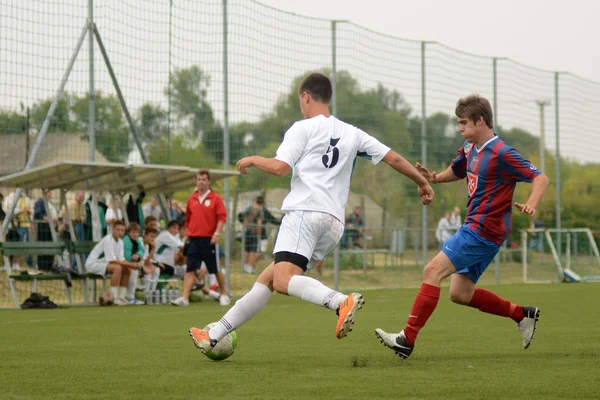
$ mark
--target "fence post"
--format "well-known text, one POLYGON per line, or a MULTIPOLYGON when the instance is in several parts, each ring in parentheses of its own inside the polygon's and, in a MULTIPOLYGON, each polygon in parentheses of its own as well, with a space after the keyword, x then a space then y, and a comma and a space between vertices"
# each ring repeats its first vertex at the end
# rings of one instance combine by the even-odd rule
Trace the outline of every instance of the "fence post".
MULTIPOLYGON (((425 64, 426 42, 422 40, 421 45, 421 109, 422 113, 421 134, 421 161, 424 165, 429 166, 427 162, 427 143, 426 112, 426 73, 425 64)), ((427 211, 427 206, 423 205, 421 206, 422 212, 422 247, 423 265, 427 265, 428 257, 427 250, 428 252, 427 211)))
MULTIPOLYGON (((88 131, 89 139, 89 160, 93 162, 95 159, 96 142, 95 131, 95 102, 94 69, 94 35, 92 30, 90 29, 88 33, 89 59, 89 117, 88 115, 89 123, 88 131)), ((89 26, 93 26, 94 21, 93 16, 93 0, 88 0, 88 16, 89 26)))
MULTIPOLYGON (((332 87, 331 110, 333 115, 337 117, 337 101, 336 97, 337 69, 336 55, 337 27, 337 21, 332 19, 331 24, 331 35, 332 43, 331 41, 332 51, 332 60, 331 79, 332 87)), ((334 289, 339 291, 340 258, 340 245, 338 244, 334 250, 334 289)))
POLYGON ((561 186, 560 163, 560 140, 559 105, 559 72, 555 72, 555 129, 556 151, 556 218, 557 240, 557 249, 558 257, 560 258, 562 250, 561 239, 562 239, 561 230, 561 186))
MULTIPOLYGON (((229 170, 230 166, 229 128, 229 115, 228 92, 228 35, 227 0, 223 0, 223 97, 224 101, 223 158, 224 170, 229 170)), ((226 290, 230 293, 231 279, 230 265, 231 235, 233 226, 236 216, 231 215, 230 198, 229 178, 224 178, 224 199, 227 211, 230 216, 230 221, 229 225, 225 230, 225 255, 226 277, 226 290)))

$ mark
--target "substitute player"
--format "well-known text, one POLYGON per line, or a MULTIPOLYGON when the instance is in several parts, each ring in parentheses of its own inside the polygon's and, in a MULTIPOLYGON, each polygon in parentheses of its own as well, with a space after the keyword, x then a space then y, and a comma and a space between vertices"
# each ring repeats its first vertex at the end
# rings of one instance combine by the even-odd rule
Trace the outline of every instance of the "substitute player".
POLYGON ((296 122, 286 133, 274 159, 254 156, 241 159, 238 163, 238 169, 244 174, 248 174, 248 168, 253 167, 276 176, 285 176, 292 170, 291 190, 283 203, 282 210, 287 213, 283 219, 274 250, 275 261, 262 272, 250 292, 240 299, 210 331, 191 328, 190 334, 197 347, 205 353, 227 334, 252 318, 264 307, 273 291, 294 296, 313 304, 326 307, 337 312, 339 316, 335 332, 336 337, 343 338, 348 334, 354 321, 354 314, 365 302, 358 292, 346 295, 326 287, 321 282, 301 274, 315 265, 336 247, 344 230, 344 217, 353 165, 357 155, 362 155, 376 164, 383 161, 418 184, 419 197, 424 205, 432 201, 434 193, 427 181, 409 162, 363 131, 330 115, 328 106, 332 93, 331 81, 320 73, 312 73, 303 80, 299 89, 299 101, 304 120, 296 122))
POLYGON ((537 307, 516 305, 484 289, 475 288, 477 281, 495 256, 510 232, 513 194, 517 182, 533 182, 531 195, 525 204, 513 203, 519 211, 533 215, 548 185, 548 178, 514 149, 499 138, 493 131, 493 116, 489 101, 477 95, 472 95, 458 100, 455 112, 462 135, 466 141, 449 168, 439 175, 416 163, 417 168, 432 183, 450 182, 467 178, 468 186, 467 214, 464 225, 449 239, 443 244, 442 251, 425 267, 423 283, 412 307, 406 327, 399 333, 389 334, 380 329, 374 331, 381 342, 405 359, 412 353, 417 335, 435 309, 439 299, 441 281, 451 274, 450 299, 455 303, 479 309, 484 312, 514 319, 522 336, 524 349, 528 348, 534 336, 539 313, 537 307))

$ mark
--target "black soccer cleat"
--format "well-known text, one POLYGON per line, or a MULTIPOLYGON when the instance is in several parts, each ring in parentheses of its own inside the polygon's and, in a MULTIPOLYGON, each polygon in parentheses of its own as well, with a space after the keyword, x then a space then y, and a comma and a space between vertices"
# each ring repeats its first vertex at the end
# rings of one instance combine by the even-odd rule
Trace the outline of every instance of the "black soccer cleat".
POLYGON ((539 308, 532 306, 523 306, 524 318, 517 325, 517 330, 522 334, 523 342, 523 348, 526 349, 529 347, 535 335, 537 322, 538 322, 540 312, 539 308))
POLYGON ((408 345, 403 331, 397 334, 391 334, 384 331, 379 328, 375 330, 375 334, 382 344, 391 349, 399 356, 404 359, 408 358, 411 354, 414 348, 414 344, 412 345, 408 345))

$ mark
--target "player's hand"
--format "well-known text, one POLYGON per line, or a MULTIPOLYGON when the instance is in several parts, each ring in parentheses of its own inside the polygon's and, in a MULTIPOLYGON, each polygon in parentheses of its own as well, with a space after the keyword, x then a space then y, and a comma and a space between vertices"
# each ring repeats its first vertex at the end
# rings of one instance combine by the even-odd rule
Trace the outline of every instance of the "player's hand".
POLYGON ((534 216, 536 212, 536 208, 531 205, 527 204, 523 204, 516 202, 514 202, 514 206, 520 211, 529 215, 534 216))
POLYGON ((422 204, 425 205, 430 205, 433 200, 434 196, 434 192, 432 188, 429 184, 425 184, 427 185, 420 186, 418 189, 418 193, 422 204))
POLYGON ((219 238, 221 236, 214 234, 211 238, 211 242, 210 240, 211 245, 215 245, 217 242, 218 244, 219 238))
POLYGON ((429 171, 428 169, 418 162, 415 165, 416 169, 430 182, 436 184, 434 183, 438 183, 437 180, 437 176, 436 172, 432 171, 429 171))
POLYGON ((248 175, 249 173, 246 169, 254 166, 253 157, 245 157, 241 159, 237 162, 237 167, 240 172, 245 175, 248 175))

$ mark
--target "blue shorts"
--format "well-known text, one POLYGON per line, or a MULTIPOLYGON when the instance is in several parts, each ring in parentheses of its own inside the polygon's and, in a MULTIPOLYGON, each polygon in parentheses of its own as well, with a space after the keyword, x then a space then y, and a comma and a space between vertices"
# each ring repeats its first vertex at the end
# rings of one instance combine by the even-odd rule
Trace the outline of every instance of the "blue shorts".
POLYGON ((499 246, 496 244, 475 234, 471 229, 463 225, 455 234, 443 244, 442 251, 451 261, 457 270, 457 274, 466 274, 475 284, 499 251, 499 246))

